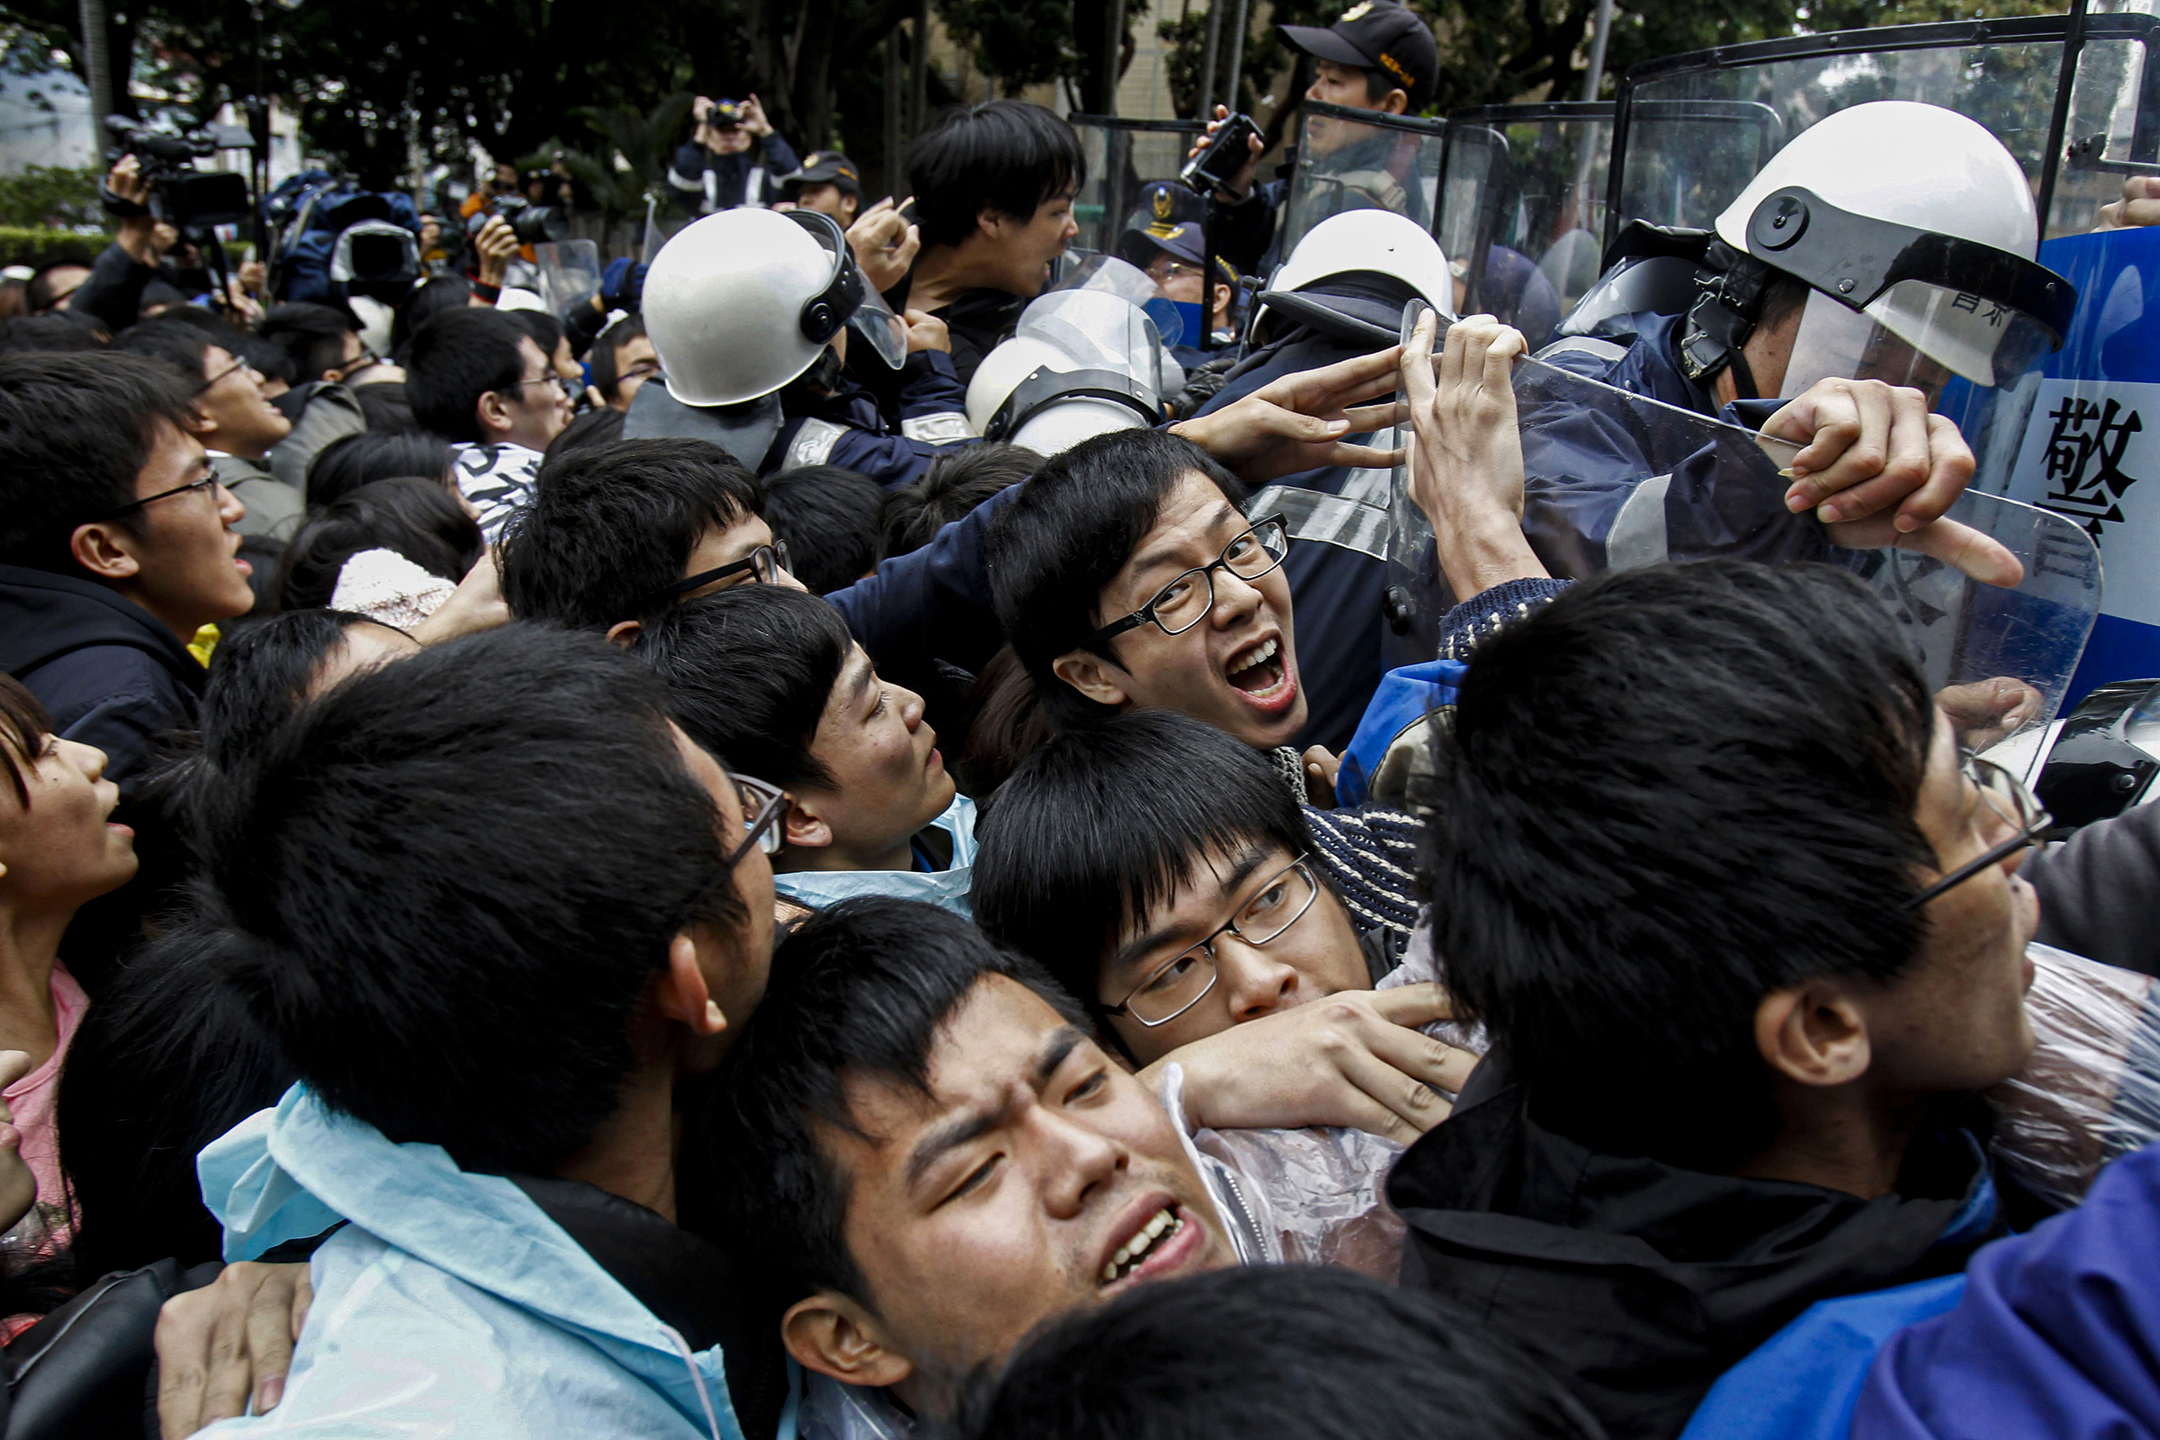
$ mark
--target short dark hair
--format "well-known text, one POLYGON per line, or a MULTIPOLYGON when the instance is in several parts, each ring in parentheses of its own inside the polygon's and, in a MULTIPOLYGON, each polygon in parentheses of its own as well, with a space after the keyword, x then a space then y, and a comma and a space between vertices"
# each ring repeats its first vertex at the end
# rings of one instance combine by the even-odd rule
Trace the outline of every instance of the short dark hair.
POLYGON ((468 307, 440 312, 414 330, 407 367, 407 399, 420 426, 455 441, 472 442, 481 439, 475 407, 484 394, 512 389, 521 378, 524 364, 517 345, 529 333, 507 315, 492 310, 468 307))
POLYGON ((1817 974, 1893 978, 1911 959, 1925 924, 1908 903, 1933 852, 1914 817, 1934 730, 1934 705, 1917 660, 1892 615, 1854 575, 1829 566, 1704 561, 1627 570, 1586 583, 1480 645, 1461 685, 1451 735, 1435 743, 1435 773, 1418 798, 1427 818, 1435 938, 1460 1015, 1482 1019, 1507 1054, 1539 1122, 1606 1153, 1644 1154, 1716 1172, 1766 1143, 1776 1118, 1752 1023, 1762 996, 1817 974), (1629 1075, 1624 1099, 1609 1079, 1629 1075))
POLYGON ((345 336, 359 333, 358 323, 348 314, 331 306, 309 302, 288 302, 271 307, 260 323, 260 334, 276 343, 286 354, 301 382, 320 381, 328 370, 342 370, 346 363, 344 349, 345 336))
POLYGON ((1086 158, 1072 126, 1039 104, 1004 98, 969 107, 952 106, 908 146, 907 171, 924 244, 958 245, 977 229, 979 214, 985 209, 1025 221, 1054 196, 1077 191, 1086 179, 1086 158))
POLYGON ((94 268, 90 259, 86 256, 80 258, 63 258, 51 260, 38 267, 26 285, 25 298, 33 314, 41 314, 51 309, 56 299, 50 277, 55 270, 63 268, 80 268, 89 270, 94 268))
POLYGON ((633 340, 647 335, 646 324, 641 314, 626 316, 607 328, 597 339, 590 354, 590 369, 592 382, 604 399, 612 403, 619 398, 618 350, 633 340))
POLYGON ((368 430, 338 438, 318 451, 307 467, 305 486, 308 506, 315 510, 369 483, 396 478, 430 478, 447 487, 451 482, 451 451, 448 441, 422 430, 368 430))
POLYGON ((545 453, 546 458, 552 459, 574 450, 594 446, 610 445, 621 440, 627 417, 625 413, 605 406, 591 408, 573 419, 550 441, 545 453))
POLYGON ((987 443, 954 447, 933 460, 921 479, 886 496, 883 515, 883 554, 888 557, 906 554, 929 544, 943 526, 965 517, 977 506, 1009 486, 1029 478, 1044 462, 1044 457, 1025 447, 1003 443, 987 443))
POLYGON ((1257 842, 1277 844, 1295 856, 1311 848, 1310 831, 1294 796, 1265 758, 1235 738, 1201 721, 1170 712, 1134 711, 1094 728, 1063 734, 1020 763, 979 816, 970 901, 975 919, 989 936, 1040 961, 1061 984, 1097 1012, 1100 964, 1119 940, 1176 891, 1199 858, 1257 842))
POLYGON ((826 1287, 875 1306, 843 1237, 850 1182, 819 1139, 821 1127, 862 1135, 845 1090, 850 1080, 874 1077, 928 1093, 929 1066, 941 1029, 980 980, 1002 974, 1035 992, 1071 1023, 1086 1024, 1082 1013, 1033 962, 995 945, 965 919, 925 902, 865 896, 842 902, 805 919, 775 950, 768 992, 757 1015, 724 1063, 715 1137, 704 1153, 725 1159, 728 1183, 714 1188, 726 1214, 716 1220, 744 1254, 766 1256, 792 1299, 826 1287))
POLYGON ((1102 1307, 1073 1311, 1042 1328, 996 1371, 979 1373, 962 1400, 952 1440, 1026 1436, 1033 1440, 1238 1440, 1271 1433, 1307 1440, 1603 1440, 1597 1422, 1541 1366, 1480 1331, 1476 1318, 1438 1299, 1335 1267, 1253 1265, 1136 1287, 1102 1307))
POLYGON ((854 583, 878 564, 881 539, 880 514, 887 494, 873 479, 841 466, 804 467, 765 478, 765 518, 775 535, 788 543, 792 573, 812 592, 822 595, 854 583))
POLYGON ((419 424, 412 413, 404 381, 384 381, 356 385, 350 388, 369 429, 412 430, 419 424))
POLYGON ((485 550, 482 532, 440 480, 405 477, 370 482, 309 514, 287 545, 279 564, 277 591, 284 609, 328 607, 344 566, 355 554, 372 549, 390 549, 428 572, 455 583, 461 580, 485 550))
POLYGON ((217 970, 327 1105, 374 1126, 392 1141, 438 1143, 464 1168, 549 1173, 616 1110, 633 1059, 626 1028, 675 937, 693 926, 742 922, 712 799, 680 758, 658 682, 602 639, 513 624, 350 677, 274 731, 215 808, 204 859, 213 919, 231 937, 217 970))
POLYGON ((139 323, 120 333, 110 348, 114 353, 141 355, 165 362, 186 377, 193 386, 201 387, 206 377, 206 352, 213 344, 225 349, 237 359, 246 359, 243 338, 223 321, 209 326, 188 318, 166 314, 139 323))
POLYGON ((0 321, 0 353, 31 352, 45 353, 98 351, 105 349, 105 339, 100 331, 70 319, 64 314, 20 315, 0 321))
POLYGON ((1118 711, 1081 695, 1051 671, 1056 657, 1086 646, 1103 621, 1096 614, 1102 590, 1121 570, 1159 516, 1161 505, 1184 475, 1195 472, 1215 484, 1232 504, 1242 507, 1248 498, 1244 486, 1196 445, 1166 431, 1146 429, 1111 433, 1088 440, 1050 459, 1000 514, 990 537, 988 567, 998 619, 1054 719, 1066 727, 1108 719, 1118 711))
POLYGON ((552 370, 554 354, 564 335, 564 328, 557 318, 544 310, 519 309, 504 312, 530 336, 543 355, 548 356, 552 370))
POLYGON ((747 584, 691 599, 653 618, 641 630, 632 648, 668 686, 674 718, 695 741, 739 770, 785 789, 801 785, 830 788, 832 776, 810 753, 819 721, 850 652, 853 637, 838 611, 817 596, 773 585, 747 584))
POLYGON ((538 473, 533 501, 511 521, 503 542, 503 596, 513 616, 548 620, 574 628, 604 630, 621 621, 648 619, 670 606, 653 594, 684 578, 684 567, 704 530, 729 527, 762 511, 763 497, 758 478, 709 441, 681 439, 639 439, 575 450, 544 462, 538 473))
MULTIPOLYGON (((135 501, 138 473, 148 464, 164 424, 184 435, 199 415, 189 389, 168 366, 138 355, 92 354, 0 353, 0 561, 65 574, 83 575, 69 547, 74 529, 135 501)), ((134 525, 135 513, 114 522, 134 525)))
POLYGON ((419 328, 438 315, 471 309, 472 290, 470 281, 461 274, 443 274, 423 278, 417 282, 406 303, 396 311, 392 332, 392 346, 400 364, 408 363, 413 338, 419 328))

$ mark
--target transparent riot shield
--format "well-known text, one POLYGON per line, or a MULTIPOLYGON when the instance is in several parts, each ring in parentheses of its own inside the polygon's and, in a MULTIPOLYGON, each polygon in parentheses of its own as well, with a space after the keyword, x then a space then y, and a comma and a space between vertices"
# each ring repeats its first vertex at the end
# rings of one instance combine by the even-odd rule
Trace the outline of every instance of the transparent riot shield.
POLYGON ((1554 102, 1541 104, 1478 107, 1449 115, 1435 232, 1461 286, 1460 313, 1490 313, 1524 331, 1534 349, 1541 347, 1599 273, 1613 111, 1610 102, 1554 102))
POLYGON ((2052 189, 2047 237, 2078 235, 2094 229, 2101 207, 2120 198, 2126 177, 2160 175, 2160 55, 2155 55, 2155 40, 2160 37, 2160 0, 2135 0, 2132 4, 2109 7, 2118 13, 2086 16, 2079 40, 2074 79, 2066 107, 2064 155, 2052 189))
MULTIPOLYGON (((1837 564, 1860 576, 1882 597, 1922 654, 1928 681, 1977 749, 1996 749, 2030 769, 2039 749, 2025 738, 2045 729, 2061 706, 2101 606, 2099 553, 2082 530, 2059 515, 2000 496, 1968 491, 1949 516, 1994 538, 2022 563, 2023 579, 2011 588, 1980 584, 1944 562, 1908 549, 1846 549, 1816 520, 1784 511, 1785 472, 1800 447, 1615 388, 1535 360, 1523 360, 1514 376, 1528 500, 1526 530, 1553 575, 1582 580, 1612 569, 1714 556, 1837 564), (1568 517, 1572 534, 1538 527, 1541 513, 1568 517)), ((1391 498, 1388 581, 1398 627, 1425 647, 1437 647, 1439 623, 1455 599, 1438 573, 1432 530, 1408 494, 1416 437, 1405 434, 1406 462, 1395 473, 1391 498)))
POLYGON ((1445 129, 1444 121, 1392 115, 1307 101, 1303 105, 1291 179, 1278 233, 1278 254, 1289 257, 1305 234, 1321 221, 1351 210, 1378 208, 1407 216, 1423 228, 1431 225, 1436 203, 1445 129))
POLYGON ((1152 182, 1177 180, 1189 149, 1205 131, 1198 122, 1129 119, 1075 114, 1070 120, 1080 139, 1087 177, 1074 201, 1074 219, 1079 231, 1070 248, 1082 254, 1115 254, 1123 231, 1150 223, 1144 192, 1152 182))
POLYGON ((1863 102, 1896 99, 1937 104, 1979 121, 2000 139, 2031 177, 2036 193, 2044 189, 2067 17, 2042 17, 1890 27, 1729 46, 1671 57, 1632 68, 1619 90, 1607 241, 1629 220, 1706 229, 1776 150, 1823 117, 1863 102), (1731 121, 1721 126, 1707 107, 1759 107, 1770 119, 1763 134, 1770 147, 1751 159, 1732 145, 1731 121))

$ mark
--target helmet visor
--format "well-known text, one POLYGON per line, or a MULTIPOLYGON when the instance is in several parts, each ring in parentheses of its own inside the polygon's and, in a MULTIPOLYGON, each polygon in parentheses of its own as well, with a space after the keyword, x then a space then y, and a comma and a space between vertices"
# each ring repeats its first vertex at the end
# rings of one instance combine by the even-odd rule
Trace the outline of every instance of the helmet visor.
MULTIPOLYGON (((834 268, 829 286, 806 307, 806 318, 814 307, 828 306, 833 330, 843 323, 860 336, 889 368, 899 369, 907 356, 907 330, 902 321, 867 282, 838 224, 820 212, 796 209, 785 213, 808 232, 832 258, 834 268)), ((808 317, 804 329, 812 329, 808 317)))
POLYGON ((1818 291, 1810 291, 1779 392, 1781 398, 1792 398, 1825 378, 1874 379, 1923 391, 1933 407, 1953 376, 1984 386, 2011 386, 2041 365, 2054 343, 2048 328, 2011 307, 1916 281, 1903 281, 1859 312, 1818 291))
POLYGON ((1016 336, 1042 340, 1072 359, 1074 369, 1105 370, 1127 377, 1159 395, 1163 384, 1164 350, 1160 330, 1136 301, 1097 288, 1047 292, 1029 304, 1017 324, 1016 336))

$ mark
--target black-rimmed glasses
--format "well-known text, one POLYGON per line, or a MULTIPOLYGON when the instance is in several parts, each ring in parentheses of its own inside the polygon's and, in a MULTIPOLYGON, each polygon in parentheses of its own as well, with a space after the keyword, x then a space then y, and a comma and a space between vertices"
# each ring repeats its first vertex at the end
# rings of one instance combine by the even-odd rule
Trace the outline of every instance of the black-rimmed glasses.
POLYGON ((745 819, 745 837, 726 859, 727 868, 732 869, 755 847, 768 856, 775 854, 784 846, 785 836, 778 824, 788 808, 788 798, 782 790, 761 780, 733 772, 726 772, 736 787, 745 819))
POLYGON ((213 473, 197 481, 135 500, 99 515, 96 520, 112 519, 164 499, 193 492, 216 489, 221 487, 221 480, 213 473))
POLYGON ((561 395, 568 396, 573 394, 570 383, 560 375, 552 374, 518 381, 508 388, 519 389, 536 384, 551 384, 561 395))
POLYGON ((646 608, 688 593, 719 580, 748 571, 756 584, 776 584, 780 573, 790 570, 790 558, 786 541, 777 539, 769 545, 759 545, 742 559, 689 576, 680 581, 656 589, 641 599, 641 608, 646 608))
POLYGON ((1306 856, 1301 856, 1263 882, 1223 925, 1155 970, 1110 1012, 1124 1014, 1150 1029, 1171 1022, 1198 1003, 1214 987, 1219 975, 1214 945, 1225 934, 1236 934, 1246 945, 1264 946, 1281 936, 1311 908, 1320 890, 1306 856))
POLYGON ((1967 753, 1963 758, 1960 772, 1978 788, 1982 802, 2016 830, 2014 835, 1933 883, 1905 905, 1905 909, 1918 908, 2019 851, 2038 842, 2039 834, 2052 823, 2052 817, 2038 798, 2015 773, 1993 761, 1967 753))
POLYGON ((240 371, 246 371, 251 378, 259 382, 261 377, 261 372, 245 359, 236 359, 232 364, 204 381, 192 392, 196 396, 202 396, 229 376, 240 371))
POLYGON ((1181 573, 1164 586, 1146 605, 1100 628, 1088 643, 1099 646, 1128 631, 1153 622, 1168 635, 1179 635, 1199 624, 1215 604, 1213 572, 1219 568, 1250 582, 1278 568, 1287 553, 1287 526, 1280 514, 1263 517, 1227 544, 1215 562, 1181 573))

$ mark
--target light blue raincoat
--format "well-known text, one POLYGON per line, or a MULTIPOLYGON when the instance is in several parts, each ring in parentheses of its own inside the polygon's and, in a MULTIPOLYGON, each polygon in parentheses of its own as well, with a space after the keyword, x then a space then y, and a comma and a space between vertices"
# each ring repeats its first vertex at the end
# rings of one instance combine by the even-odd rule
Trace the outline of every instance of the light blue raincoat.
POLYGON ((392 1143, 369 1125, 333 1113, 302 1085, 293 1086, 274 1109, 258 1112, 203 1150, 197 1166, 206 1205, 224 1223, 227 1260, 255 1259, 285 1241, 319 1234, 342 1219, 350 1222, 316 1250, 310 1267, 314 1295, 281 1403, 266 1416, 220 1422, 203 1435, 440 1436, 586 1440, 593 1436, 741 1440, 718 1347, 694 1353, 508 1179, 461 1171, 440 1146, 392 1143))
POLYGON ((972 865, 977 849, 974 832, 976 809, 973 801, 957 794, 951 804, 927 827, 945 830, 953 839, 952 864, 946 869, 933 872, 909 871, 803 871, 774 873, 774 884, 777 894, 812 909, 822 909, 857 896, 870 895, 916 900, 937 905, 967 919, 973 919, 969 901, 972 865))

